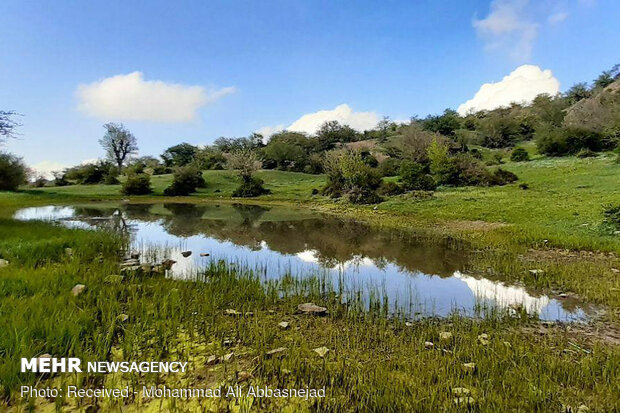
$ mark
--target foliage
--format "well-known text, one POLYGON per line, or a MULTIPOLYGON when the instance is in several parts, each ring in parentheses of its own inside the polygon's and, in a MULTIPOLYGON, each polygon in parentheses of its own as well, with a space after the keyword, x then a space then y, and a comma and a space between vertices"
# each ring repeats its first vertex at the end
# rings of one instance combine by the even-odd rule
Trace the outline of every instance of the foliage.
POLYGON ((526 149, 518 147, 512 150, 510 157, 510 160, 514 162, 519 162, 528 161, 530 160, 529 155, 529 154, 526 149))
POLYGON ((258 150, 264 146, 263 141, 263 135, 256 133, 252 133, 249 137, 233 138, 229 138, 221 137, 215 140, 213 147, 214 150, 225 153, 233 152, 243 150, 258 150))
POLYGON ((54 186, 61 187, 71 185, 71 182, 67 180, 66 175, 64 172, 60 172, 58 171, 53 173, 54 177, 53 184, 54 186))
POLYGON ((0 152, 0 190, 6 190, 13 191, 17 190, 20 185, 26 182, 27 174, 27 169, 21 158, 19 158, 12 154, 0 152))
POLYGON ((499 168, 492 172, 489 181, 488 185, 499 185, 499 186, 508 184, 517 181, 518 179, 517 175, 512 172, 499 168))
POLYGON ((380 197, 376 194, 376 190, 383 181, 377 171, 366 164, 363 159, 360 152, 349 150, 339 150, 326 153, 324 167, 327 177, 327 184, 322 193, 335 197, 339 197, 343 196, 353 203, 359 204, 380 202, 380 197))
POLYGON ((193 166, 189 166, 178 167, 174 172, 172 184, 164 190, 164 195, 169 196, 186 196, 191 193, 196 192, 196 188, 201 188, 206 186, 206 184, 201 170, 193 166))
POLYGON ((126 195, 144 195, 152 193, 151 183, 151 179, 150 175, 146 174, 135 174, 133 175, 129 175, 123 184, 121 190, 122 193, 126 195))
POLYGON ((343 143, 352 142, 358 140, 358 135, 356 131, 347 125, 342 125, 337 121, 325 121, 317 131, 316 136, 318 143, 317 151, 325 151, 333 149, 337 143, 343 143))
POLYGON ((620 230, 620 203, 615 205, 609 205, 605 206, 604 211, 604 224, 609 226, 615 230, 620 230))
POLYGON ((138 151, 137 141, 133 134, 121 124, 111 123, 107 123, 102 126, 107 130, 104 137, 99 140, 99 142, 106 152, 106 155, 109 161, 114 162, 120 171, 122 168, 125 161, 134 153, 138 151))
POLYGON ((404 188, 396 182, 388 181, 383 181, 377 190, 377 194, 385 196, 392 196, 401 194, 404 192, 404 188))
POLYGON ((437 139, 435 139, 428 145, 427 154, 429 161, 429 166, 430 172, 436 179, 439 184, 450 182, 450 176, 452 173, 453 168, 448 154, 448 146, 437 139))
POLYGON ((590 130, 572 127, 564 128, 553 127, 547 126, 536 131, 536 142, 537 148, 540 153, 552 156, 561 156, 575 154, 582 149, 587 149, 596 152, 607 149, 612 149, 615 144, 609 141, 606 141, 600 133, 590 130))
POLYGON ((592 93, 585 82, 574 84, 565 94, 566 99, 568 99, 568 103, 572 105, 584 99, 591 97, 592 93))
POLYGON ((395 176, 399 174, 399 170, 401 162, 400 160, 395 158, 390 157, 385 159, 379 163, 378 168, 380 175, 386 177, 395 176))
POLYGON ((458 113, 451 109, 445 109, 442 115, 428 115, 421 123, 423 129, 429 131, 438 133, 444 136, 454 136, 456 130, 460 129, 462 124, 462 120, 458 113))
POLYGON ((120 184, 120 182, 117 177, 113 174, 108 174, 104 176, 103 184, 108 185, 116 185, 120 184))
POLYGON ((194 162, 197 167, 202 170, 221 170, 225 168, 226 162, 226 158, 222 152, 212 148, 207 147, 203 148, 199 148, 196 152, 194 162))
POLYGON ((242 180, 240 186, 233 191, 232 196, 235 197, 255 197, 266 194, 270 193, 270 191, 264 187, 264 181, 258 177, 252 176, 242 180))
POLYGON ((168 148, 163 152, 161 156, 166 166, 170 167, 173 166, 185 166, 193 161, 197 151, 197 148, 193 145, 183 142, 185 143, 178 144, 168 148))
POLYGON ((105 161, 97 161, 97 162, 80 165, 67 169, 64 175, 65 179, 72 180, 79 184, 96 184, 103 183, 106 176, 110 173, 110 169, 114 166, 110 163, 105 161))
POLYGON ((436 188, 436 184, 432 176, 428 174, 427 168, 423 165, 412 161, 402 161, 399 172, 400 180, 405 190, 433 190, 436 188))

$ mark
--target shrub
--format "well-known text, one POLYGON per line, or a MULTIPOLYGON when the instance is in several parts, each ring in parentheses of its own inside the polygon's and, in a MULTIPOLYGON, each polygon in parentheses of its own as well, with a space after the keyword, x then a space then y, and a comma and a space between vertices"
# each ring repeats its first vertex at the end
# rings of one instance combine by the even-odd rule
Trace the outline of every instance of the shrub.
POLYGON ((327 184, 323 191, 324 194, 334 197, 346 196, 349 201, 353 203, 370 203, 379 202, 380 198, 375 192, 381 183, 382 179, 377 170, 369 167, 364 161, 360 153, 348 150, 328 152, 325 156, 324 168, 327 175, 327 184), (352 196, 347 196, 350 192, 352 196))
POLYGON ((27 168, 21 159, 11 154, 5 153, 0 153, 0 190, 6 190, 13 191, 17 190, 20 185, 26 182, 27 172, 27 168))
POLYGON ((46 178, 42 176, 38 176, 32 183, 32 186, 37 188, 41 188, 46 186, 47 182, 48 182, 46 178))
POLYGON ((504 170, 499 168, 493 172, 490 177, 489 185, 503 185, 517 181, 518 179, 517 175, 509 171, 504 170))
POLYGON ((150 176, 146 174, 137 174, 128 176, 126 181, 123 183, 122 187, 121 192, 126 195, 143 195, 148 194, 152 192, 150 178, 150 176))
POLYGON ((191 166, 184 166, 176 169, 173 176, 173 181, 171 185, 164 190, 164 195, 169 196, 186 196, 191 193, 196 192, 196 188, 202 187, 206 186, 202 173, 198 168, 191 166))
POLYGON ((581 158, 595 157, 597 156, 596 152, 593 151, 589 149, 581 149, 578 153, 577 151, 576 157, 581 158))
POLYGON ((436 189, 436 184, 434 178, 427 173, 424 165, 411 161, 402 162, 399 170, 400 180, 402 182, 404 189, 411 190, 432 190, 436 189))
POLYGON ((518 148, 520 147, 516 148, 512 151, 510 156, 510 160, 514 162, 519 162, 528 161, 530 160, 528 152, 523 148, 518 148))
POLYGON ((536 131, 536 143, 539 152, 551 156, 564 156, 578 153, 581 149, 587 149, 596 152, 603 150, 610 149, 613 142, 609 140, 603 139, 603 135, 594 131, 578 128, 541 127, 536 131))
POLYGON ((111 163, 100 161, 99 162, 76 166, 67 170, 65 174, 66 179, 74 180, 80 184, 98 184, 104 182, 106 175, 110 174, 111 163))
POLYGON ((399 174, 399 170, 401 162, 397 159, 393 158, 387 158, 380 163, 378 168, 380 175, 386 177, 395 176, 399 174))
POLYGON ((71 182, 68 181, 65 174, 61 172, 55 172, 54 175, 54 180, 53 182, 54 186, 58 186, 59 187, 71 185, 71 182))
POLYGON ((345 199, 349 202, 353 204, 373 204, 378 203, 384 200, 378 195, 376 191, 369 188, 355 187, 348 191, 345 195, 345 199))
POLYGON ((400 185, 394 182, 384 182, 386 181, 382 182, 377 191, 378 195, 391 196, 398 195, 403 193, 404 192, 404 188, 400 185))
POLYGON ((103 183, 106 185, 117 185, 120 183, 116 176, 115 176, 111 174, 106 174, 108 175, 105 175, 103 183))
POLYGON ((252 176, 247 179, 243 179, 241 184, 232 194, 233 197, 256 197, 261 195, 270 193, 270 191, 263 186, 264 182, 263 180, 254 176, 252 176))

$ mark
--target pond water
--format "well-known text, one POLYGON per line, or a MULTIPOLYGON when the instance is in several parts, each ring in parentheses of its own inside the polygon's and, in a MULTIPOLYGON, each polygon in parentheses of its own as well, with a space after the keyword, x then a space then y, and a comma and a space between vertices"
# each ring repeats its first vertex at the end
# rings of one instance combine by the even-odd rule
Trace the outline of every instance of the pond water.
POLYGON ((573 299, 558 299, 535 293, 523 287, 505 284, 500 280, 470 276, 464 272, 469 254, 461 248, 455 248, 454 242, 429 242, 395 231, 376 230, 363 223, 328 216, 301 209, 234 204, 168 204, 109 204, 35 207, 19 210, 14 217, 21 220, 53 220, 68 226, 86 228, 104 228, 128 233, 134 249, 141 250, 162 246, 168 256, 177 262, 168 276, 179 278, 188 278, 211 260, 227 260, 258 269, 267 277, 276 278, 288 273, 299 276, 318 273, 332 278, 335 284, 344 283, 343 287, 364 292, 375 291, 388 297, 393 310, 403 311, 412 316, 446 316, 455 311, 474 317, 480 308, 521 309, 544 320, 574 321, 587 319, 587 307, 573 299), (183 257, 181 251, 193 251, 189 257, 183 257), (209 257, 201 257, 200 253, 208 253, 209 257))

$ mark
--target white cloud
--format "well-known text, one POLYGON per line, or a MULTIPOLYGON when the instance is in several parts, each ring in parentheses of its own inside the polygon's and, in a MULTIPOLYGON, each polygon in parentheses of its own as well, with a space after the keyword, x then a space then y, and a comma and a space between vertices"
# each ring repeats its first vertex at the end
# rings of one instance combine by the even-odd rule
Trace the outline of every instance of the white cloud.
POLYGON ((266 126, 259 129, 255 131, 256 133, 261 134, 264 138, 265 141, 272 135, 276 133, 285 129, 285 125, 283 124, 278 124, 280 125, 272 126, 266 126))
POLYGON ((483 84, 473 98, 460 105, 456 111, 463 115, 470 111, 489 110, 504 106, 507 106, 514 102, 519 103, 530 103, 537 95, 545 93, 545 94, 554 95, 558 93, 560 89, 560 83, 553 75, 551 70, 542 70, 540 67, 532 65, 522 65, 506 76, 501 81, 494 83, 487 83, 483 84))
POLYGON ((30 166, 33 171, 33 175, 37 177, 42 176, 48 179, 53 179, 53 172, 61 171, 67 167, 67 165, 57 162, 53 161, 45 160, 30 166))
POLYGON ((323 110, 303 115, 286 128, 282 124, 275 126, 266 126, 256 131, 267 137, 276 132, 285 129, 290 131, 303 132, 309 134, 314 134, 324 122, 335 120, 344 125, 347 125, 357 130, 361 131, 374 128, 380 119, 376 112, 355 112, 346 104, 340 104, 332 110, 323 110))
POLYGON ((79 101, 78 108, 89 115, 110 120, 142 120, 164 122, 186 122, 194 119, 199 108, 209 103, 214 102, 222 97, 235 92, 235 87, 227 87, 216 90, 206 91, 202 86, 190 86, 160 81, 145 81, 142 73, 138 71, 123 75, 118 75, 84 85, 79 85, 76 93, 79 101))
POLYGON ((538 24, 530 19, 527 8, 529 0, 492 0, 489 15, 483 19, 473 19, 473 25, 477 32, 485 41, 488 49, 507 49, 510 55, 516 60, 521 61, 529 59, 532 51, 533 43, 537 36, 538 32, 538 24))
POLYGON ((562 22, 568 18, 568 13, 566 12, 561 11, 551 14, 547 19, 550 24, 557 24, 562 22))
POLYGON ((344 124, 361 131, 375 127, 379 120, 379 115, 374 112, 355 112, 346 104, 342 104, 331 110, 322 110, 312 113, 304 115, 292 123, 287 129, 293 131, 304 132, 312 135, 324 122, 335 120, 342 124, 344 124))

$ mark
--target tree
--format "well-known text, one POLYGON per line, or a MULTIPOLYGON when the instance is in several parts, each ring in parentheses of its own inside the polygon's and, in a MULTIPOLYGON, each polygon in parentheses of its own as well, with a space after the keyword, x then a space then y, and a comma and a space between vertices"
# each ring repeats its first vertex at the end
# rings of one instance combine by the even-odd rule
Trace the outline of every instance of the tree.
POLYGON ((319 144, 319 150, 329 150, 334 148, 336 143, 343 143, 356 141, 357 132, 348 125, 342 125, 337 121, 325 121, 316 133, 319 144))
POLYGON ((428 115, 422 122, 423 129, 439 133, 445 136, 454 136, 456 130, 461 128, 461 119, 458 113, 451 109, 445 109, 442 115, 428 115))
POLYGON ((21 159, 11 154, 0 152, 0 190, 6 190, 13 191, 17 190, 20 185, 26 182, 27 174, 28 171, 25 165, 21 159))
POLYGON ((0 143, 7 138, 13 138, 16 136, 15 129, 17 127, 22 125, 12 119, 12 117, 19 115, 14 111, 0 111, 0 143))
POLYGON ((585 82, 581 82, 574 85, 565 93, 565 96, 568 100, 571 105, 579 101, 591 97, 591 92, 585 82))
POLYGON ((252 175, 261 168, 262 162, 259 156, 255 150, 247 149, 241 149, 229 154, 228 159, 228 167, 237 171, 241 179, 241 185, 232 193, 233 197, 254 197, 271 192, 263 186, 263 181, 252 175))
POLYGON ((106 133, 103 138, 99 141, 103 148, 105 149, 108 159, 116 164, 120 172, 127 158, 138 151, 137 141, 133 134, 121 124, 107 123, 102 126, 106 129, 106 133))
POLYGON ((170 147, 164 151, 161 157, 166 165, 167 166, 184 166, 188 164, 194 160, 197 151, 196 147, 186 142, 170 147))

